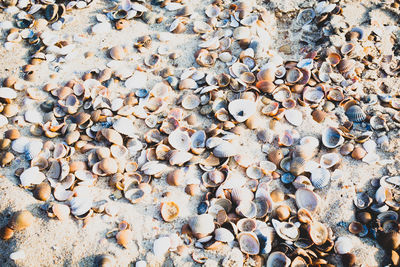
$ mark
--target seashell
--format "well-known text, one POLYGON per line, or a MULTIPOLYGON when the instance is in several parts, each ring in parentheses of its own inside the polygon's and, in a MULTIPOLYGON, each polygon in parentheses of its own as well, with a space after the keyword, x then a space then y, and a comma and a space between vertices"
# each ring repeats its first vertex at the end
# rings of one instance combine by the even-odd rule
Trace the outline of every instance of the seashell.
POLYGON ((119 159, 123 159, 127 157, 128 155, 128 149, 124 146, 122 146, 114 144, 110 147, 110 150, 111 154, 114 158, 119 159))
POLYGON ((294 224, 289 222, 281 222, 275 219, 272 219, 272 224, 277 234, 283 239, 287 241, 292 241, 292 242, 296 241, 299 237, 300 235, 300 231, 298 227, 294 224))
POLYGON ((327 57, 327 61, 330 62, 328 63, 334 67, 335 66, 341 61, 341 57, 338 53, 332 52, 333 53, 329 53, 327 57))
POLYGON ((290 207, 287 205, 281 205, 277 207, 275 211, 276 217, 279 219, 277 220, 283 221, 287 220, 290 216, 290 211, 291 213, 290 207))
POLYGON ((186 78, 188 79, 183 79, 179 84, 179 89, 182 90, 190 89, 194 89, 198 88, 198 86, 196 81, 190 78, 186 78))
POLYGON ((198 96, 191 94, 190 95, 186 95, 182 100, 182 107, 188 110, 190 110, 194 109, 200 105, 200 98, 198 96))
POLYGON ((295 84, 296 83, 301 79, 303 75, 301 71, 297 68, 295 67, 290 69, 289 69, 286 74, 286 81, 291 84, 295 84))
POLYGON ((106 128, 101 130, 101 133, 108 142, 119 145, 123 146, 123 140, 121 135, 116 131, 112 129, 106 128))
POLYGON ((356 105, 352 105, 347 109, 345 113, 349 119, 351 121, 356 122, 360 122, 365 120, 366 119, 366 115, 365 114, 362 110, 360 106, 356 105))
POLYGON ((3 240, 8 240, 12 238, 14 234, 14 230, 13 230, 10 228, 6 226, 5 226, 0 229, 0 238, 3 240))
POLYGON ((251 35, 251 31, 250 30, 248 27, 241 26, 236 28, 235 29, 233 32, 233 38, 236 40, 242 40, 249 39, 251 35))
POLYGON ((321 102, 324 97, 324 93, 320 87, 306 87, 303 91, 303 99, 306 103, 313 104, 317 104, 321 102))
POLYGON ((325 111, 321 110, 314 110, 311 114, 313 118, 316 122, 320 123, 324 121, 327 115, 327 113, 325 111))
POLYGON ((163 237, 156 239, 153 244, 153 252, 156 257, 163 257, 167 253, 171 246, 171 239, 168 237, 163 237))
POLYGON ((23 210, 21 211, 15 212, 11 218, 8 223, 8 227, 15 231, 19 231, 25 229, 30 226, 34 222, 34 218, 32 214, 27 210, 23 210))
POLYGON ((301 176, 296 177, 296 178, 292 183, 293 185, 296 189, 301 188, 306 188, 313 189, 313 187, 311 181, 305 176, 299 175, 301 176))
POLYGON ((246 120, 255 113, 256 109, 256 106, 254 102, 249 100, 243 99, 238 99, 229 103, 228 108, 229 111, 236 121, 241 122, 245 121, 246 120))
POLYGON ((193 31, 196 33, 206 33, 212 31, 212 27, 208 24, 202 21, 194 21, 193 26, 193 31))
POLYGON ((375 116, 377 115, 370 117, 370 124, 373 129, 378 130, 384 130, 388 131, 388 128, 386 124, 386 120, 381 116, 375 116))
POLYGON ((146 162, 141 168, 141 172, 142 171, 147 175, 156 175, 164 171, 167 167, 165 164, 160 163, 157 161, 148 161, 150 162, 146 162))
POLYGON ((256 255, 259 253, 260 249, 260 244, 258 238, 255 233, 249 232, 241 232, 237 237, 239 244, 240 249, 243 253, 251 255, 256 255))
POLYGON ((12 142, 11 146, 14 151, 18 153, 23 153, 25 152, 25 148, 30 141, 28 138, 24 137, 20 137, 12 142))
POLYGON ((11 163, 15 158, 15 156, 10 152, 6 152, 1 158, 1 165, 3 168, 11 163))
POLYGON ((308 226, 308 232, 312 241, 313 241, 315 245, 320 246, 324 244, 327 241, 329 233, 327 227, 323 224, 319 222, 315 221, 308 226))
POLYGON ((15 140, 19 138, 20 138, 20 132, 16 129, 10 129, 4 132, 4 137, 9 139, 11 140, 15 140))
POLYGON ((272 82, 275 80, 276 68, 274 67, 270 67, 260 70, 257 74, 257 80, 261 82, 261 81, 272 82))
POLYGON ((14 89, 6 87, 0 87, 0 98, 9 99, 15 99, 17 97, 17 93, 14 89))
POLYGON ((339 70, 341 73, 345 73, 350 71, 354 68, 355 64, 355 61, 351 59, 342 59, 337 66, 339 70))
POLYGON ((80 216, 85 214, 91 209, 93 202, 90 196, 75 196, 77 197, 73 197, 69 202, 70 205, 71 213, 76 216, 80 216))
POLYGON ((373 200, 364 192, 360 192, 356 194, 356 198, 354 199, 354 203, 356 207, 362 210, 367 208, 372 204, 373 200))
POLYGON ((226 141, 222 141, 221 143, 214 147, 213 151, 213 155, 216 157, 221 158, 225 158, 237 155, 238 153, 236 146, 231 143, 226 141))
POLYGON ((239 202, 239 204, 236 209, 235 212, 241 216, 248 218, 254 218, 257 214, 257 207, 254 202, 247 200, 243 200, 239 202))
POLYGON ((98 167, 107 175, 116 173, 118 169, 117 161, 112 158, 103 158, 99 163, 98 167))
POLYGON ((311 175, 310 179, 314 187, 318 189, 322 188, 328 185, 330 181, 331 177, 330 173, 327 169, 323 168, 316 168, 312 170, 311 171, 311 175))
POLYGON ((352 240, 349 237, 341 236, 335 241, 335 247, 334 245, 335 251, 336 253, 341 254, 345 254, 350 252, 353 248, 352 240))
POLYGON ((342 147, 341 145, 340 151, 341 155, 346 156, 344 155, 349 155, 354 149, 354 145, 350 143, 348 143, 344 144, 342 147))
POLYGON ((274 101, 275 100, 279 102, 283 102, 288 99, 291 99, 292 97, 292 95, 289 87, 285 85, 280 85, 280 86, 276 88, 273 92, 274 101))
POLYGON ((127 229, 126 229, 118 232, 116 236, 117 243, 125 248, 129 248, 128 247, 133 238, 133 233, 131 230, 127 229))
POLYGON ((334 148, 340 145, 344 142, 344 138, 342 137, 340 132, 335 128, 331 127, 328 127, 322 134, 322 142, 326 148, 334 148))
POLYGON ((303 208, 302 208, 298 210, 297 215, 298 218, 301 223, 303 223, 310 224, 313 220, 312 216, 308 210, 303 208))
POLYGON ((341 159, 339 154, 337 153, 328 153, 323 155, 322 155, 320 159, 320 164, 322 168, 328 169, 334 166, 338 163, 339 163, 340 159, 341 159))
POLYGON ((358 27, 353 27, 355 28, 352 28, 348 34, 349 34, 349 39, 352 40, 354 39, 361 40, 364 38, 364 30, 362 28, 358 27))
POLYGON ((109 50, 110 56, 111 58, 115 60, 122 60, 125 56, 124 48, 122 46, 118 45, 113 47, 109 50))
POLYGON ((249 84, 250 84, 254 83, 256 79, 253 73, 249 72, 244 72, 240 74, 239 79, 243 82, 249 84))
POLYGON ((186 193, 191 196, 194 196, 200 194, 200 188, 198 184, 188 184, 185 188, 185 193, 186 193))
POLYGON ((147 67, 152 68, 156 67, 159 63, 160 63, 161 59, 160 55, 156 54, 152 54, 148 56, 144 59, 144 63, 147 67))
POLYGON ((166 179, 166 180, 169 185, 177 186, 182 184, 185 178, 185 172, 181 169, 175 169, 175 170, 169 173, 166 179))
POLYGON ((60 220, 64 220, 68 219, 70 213, 70 209, 67 205, 56 203, 54 203, 52 207, 52 211, 55 216, 60 220))
POLYGON ((49 184, 45 182, 43 182, 36 186, 34 192, 34 197, 39 200, 43 201, 47 201, 50 197, 51 193, 51 188, 49 184))
POLYGON ((186 30, 186 26, 182 23, 180 19, 175 19, 171 24, 169 30, 171 32, 178 34, 182 33, 186 30))
POLYGON ((36 167, 31 167, 23 171, 19 177, 21 181, 21 185, 25 187, 34 184, 39 184, 43 182, 46 178, 46 177, 43 173, 39 171, 39 168, 35 166, 36 167))
POLYGON ((200 238, 206 236, 214 231, 215 227, 214 223, 213 218, 211 215, 207 214, 200 214, 202 215, 197 215, 193 217, 189 220, 189 225, 192 232, 197 238, 200 238))
POLYGON ((171 152, 169 158, 169 163, 172 165, 176 165, 180 166, 187 162, 191 160, 193 156, 192 154, 184 151, 175 150, 171 152))
POLYGON ((179 129, 177 129, 175 130, 169 134, 168 139, 169 144, 174 148, 181 151, 189 151, 191 146, 191 140, 187 132, 182 131, 179 129))
POLYGON ((359 222, 354 221, 350 223, 348 227, 349 232, 353 234, 357 234, 356 235, 362 232, 363 230, 363 225, 359 222))
MULTIPOLYGON (((276 251, 269 254, 266 264, 266 267, 276 267, 274 266, 289 267, 291 263, 290 257, 289 259, 285 254, 281 252, 276 251)), ((290 266, 294 266, 293 264, 290 266)))
POLYGON ((343 45, 340 50, 342 54, 343 56, 344 54, 344 56, 349 54, 353 51, 355 47, 354 43, 347 43, 343 45))
POLYGON ((315 17, 316 16, 315 12, 312 8, 308 8, 299 12, 295 21, 295 26, 299 28, 303 27, 303 26, 311 23, 315 17))
POLYGON ((301 257, 302 256, 296 256, 298 257, 294 258, 291 264, 291 266, 296 267, 303 267, 307 266, 307 264, 306 260, 301 257))
POLYGON ((319 197, 312 190, 305 188, 298 188, 295 194, 296 200, 296 204, 299 209, 304 208, 310 211, 310 212, 314 212, 317 208, 319 203, 319 197))
POLYGON ((116 266, 116 261, 114 256, 108 255, 101 255, 96 258, 97 266, 102 267, 111 267, 116 266))
POLYGON ((172 202, 162 202, 160 208, 161 212, 161 216, 166 222, 170 222, 174 220, 178 217, 179 213, 179 209, 178 205, 174 202, 170 201, 172 202))
POLYGON ((290 171, 293 175, 298 176, 302 174, 304 172, 305 168, 306 161, 303 158, 299 157, 295 157, 291 160, 290 167, 290 171))
POLYGON ((364 158, 366 156, 367 152, 361 147, 356 147, 352 152, 351 154, 352 158, 357 159, 355 160, 360 160, 364 158))
POLYGON ((262 80, 256 83, 256 87, 262 91, 262 92, 270 94, 275 90, 275 84, 272 82, 266 80, 262 80))
POLYGON ((112 128, 113 126, 114 130, 121 134, 126 135, 130 137, 133 137, 135 133, 135 128, 133 124, 133 121, 127 118, 123 117, 121 117, 114 122, 112 128))
POLYGON ((225 228, 219 228, 214 231, 214 239, 221 242, 225 242, 227 243, 231 242, 235 239, 233 234, 227 229, 225 228))
POLYGON ((280 162, 284 157, 283 153, 281 149, 276 149, 278 150, 274 150, 269 153, 268 154, 268 160, 272 162, 276 165, 279 165, 280 162))
POLYGON ((285 110, 285 117, 288 122, 295 126, 299 126, 301 125, 303 120, 301 111, 292 109, 288 109, 290 110, 285 110))

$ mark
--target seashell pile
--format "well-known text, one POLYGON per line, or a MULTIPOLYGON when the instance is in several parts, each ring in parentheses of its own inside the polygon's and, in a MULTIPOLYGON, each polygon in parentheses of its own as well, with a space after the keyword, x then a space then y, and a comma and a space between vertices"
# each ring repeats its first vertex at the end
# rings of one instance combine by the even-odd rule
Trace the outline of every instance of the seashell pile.
MULTIPOLYGON (((91 0, 63 1, 0 0, 1 18, 13 17, 14 21, 1 21, 0 28, 5 34, 4 47, 8 54, 23 45, 29 47, 29 62, 21 68, 25 82, 13 75, 4 78, 0 91, 1 165, 10 180, 39 202, 50 220, 40 224, 60 222, 60 229, 75 219, 83 229, 94 219, 109 228, 100 244, 113 244, 113 255, 103 250, 96 258, 96 266, 118 266, 127 261, 121 254, 136 258, 136 266, 181 265, 184 259, 211 266, 337 266, 339 258, 345 266, 369 264, 360 254, 355 238, 369 238, 383 248, 388 257, 378 265, 400 265, 400 232, 398 212, 400 208, 400 181, 398 147, 400 120, 400 100, 397 81, 400 74, 400 51, 398 43, 398 23, 392 28, 372 18, 369 29, 349 26, 344 8, 352 3, 312 1, 304 7, 285 12, 280 1, 213 1, 206 3, 172 0, 123 0, 100 3, 91 0), (79 56, 90 39, 96 40, 96 58, 108 61, 78 76, 53 79, 58 74, 68 73, 68 64, 79 56), (348 194, 352 192, 355 214, 350 222, 333 223, 327 210, 331 203, 335 212, 350 201, 329 203, 330 199, 348 194), (90 26, 89 34, 63 34, 83 7, 93 11, 95 24, 90 26), (355 180, 363 167, 383 166, 382 178, 365 177, 374 191, 355 180), (274 34, 285 24, 284 46, 274 34), (137 26, 140 30, 141 37, 128 38, 137 26), (47 64, 51 79, 43 78, 43 66, 47 64), (186 47, 182 38, 189 38, 195 45, 186 47), (349 234, 337 236, 342 226, 349 234), (181 47, 173 46, 182 40, 181 47)), ((15 233, 35 224, 37 212, 17 211, 0 230, 1 238, 8 241, 15 233)), ((75 75, 94 62, 94 52, 87 51, 75 75)), ((391 5, 381 3, 394 14, 399 14, 398 0, 391 5)), ((18 252, 10 258, 18 260, 18 252)))

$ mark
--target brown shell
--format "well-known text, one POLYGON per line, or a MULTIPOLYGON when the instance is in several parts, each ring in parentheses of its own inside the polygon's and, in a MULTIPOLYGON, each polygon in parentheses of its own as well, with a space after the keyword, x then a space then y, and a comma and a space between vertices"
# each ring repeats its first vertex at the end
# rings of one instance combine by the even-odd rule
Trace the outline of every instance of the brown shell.
POLYGON ((172 202, 162 202, 160 208, 161 216, 166 222, 170 222, 174 220, 178 217, 179 213, 179 207, 176 203, 171 201, 172 202))
POLYGON ((130 243, 133 237, 133 234, 131 230, 126 229, 126 230, 119 231, 116 236, 117 243, 125 248, 127 248, 129 243, 130 243))
POLYGON ((280 221, 284 221, 288 219, 290 217, 290 213, 291 211, 289 206, 287 205, 281 205, 277 207, 275 211, 276 216, 280 221))
POLYGON ((319 123, 323 122, 325 119, 327 115, 327 113, 325 111, 321 110, 314 110, 311 114, 314 120, 315 121, 319 123))
POLYGON ((367 153, 362 147, 357 147, 352 151, 351 155, 354 159, 359 160, 363 159, 367 153))
POLYGON ((283 158, 284 157, 283 153, 281 149, 279 149, 271 151, 268 155, 268 160, 274 163, 278 166, 280 162, 283 158))
POLYGON ((350 233, 354 234, 358 234, 362 232, 363 230, 363 225, 359 222, 354 221, 350 223, 348 229, 350 233))
POLYGON ((34 191, 34 195, 36 199, 44 201, 47 201, 50 197, 51 193, 51 189, 50 185, 46 182, 43 182, 37 186, 36 187, 34 191))
POLYGON ((274 83, 266 80, 261 80, 256 83, 256 87, 260 90, 265 93, 271 93, 275 90, 275 86, 276 87, 274 83))
POLYGON ((262 70, 257 73, 257 77, 258 81, 264 81, 273 82, 275 79, 275 68, 270 68, 262 70))
POLYGON ((15 231, 10 228, 6 226, 5 226, 0 229, 0 238, 4 240, 8 240, 13 237, 14 233, 14 232, 15 231))

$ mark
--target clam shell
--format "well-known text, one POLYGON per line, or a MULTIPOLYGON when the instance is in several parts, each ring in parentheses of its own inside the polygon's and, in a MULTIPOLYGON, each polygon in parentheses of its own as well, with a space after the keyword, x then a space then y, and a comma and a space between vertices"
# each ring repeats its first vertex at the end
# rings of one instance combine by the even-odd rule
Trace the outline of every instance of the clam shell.
POLYGON ((190 218, 189 223, 190 228, 195 236, 199 237, 203 237, 213 232, 215 228, 214 222, 212 216, 208 214, 203 214, 190 218))
POLYGON ((300 234, 300 230, 299 229, 295 224, 288 222, 281 222, 275 219, 272 219, 272 224, 276 232, 281 238, 285 240, 294 242, 295 241, 299 238, 300 234))
POLYGON ((70 213, 70 209, 67 205, 56 203, 54 203, 52 207, 52 211, 55 216, 60 220, 66 220, 68 217, 70 213))
POLYGON ((118 232, 116 236, 117 243, 125 248, 129 248, 128 247, 133 238, 133 233, 131 230, 127 229, 126 229, 118 232))
POLYGON ((284 267, 289 267, 291 262, 291 261, 285 254, 281 252, 276 251, 269 254, 266 264, 266 267, 273 267, 277 266, 284 267))
POLYGON ((133 137, 136 131, 134 125, 133 126, 133 121, 127 118, 123 117, 122 117, 118 119, 113 123, 113 127, 118 133, 129 136, 129 137, 133 137))
POLYGON ((308 228, 308 232, 312 241, 318 246, 322 245, 327 241, 329 233, 327 227, 323 224, 319 222, 315 221, 310 224, 308 228))
POLYGON ((290 165, 290 171, 293 175, 298 176, 302 174, 304 172, 305 168, 306 161, 302 158, 300 157, 296 157, 292 159, 290 165))
POLYGON ((339 254, 344 254, 348 253, 353 249, 353 245, 352 241, 349 237, 341 236, 335 241, 334 249, 335 247, 335 252, 339 254))
POLYGON ((305 188, 298 188, 295 194, 296 200, 296 204, 299 209, 304 208, 310 211, 310 212, 314 212, 318 207, 319 201, 319 196, 312 191, 312 190, 305 188))
POLYGON ((303 100, 307 103, 317 104, 321 102, 325 95, 324 94, 320 87, 307 87, 303 92, 303 100))
POLYGON ((225 158, 237 155, 238 153, 238 151, 235 145, 231 143, 226 141, 222 141, 221 143, 214 147, 213 152, 214 156, 220 158, 225 158))
POLYGON ((257 227, 257 222, 255 219, 245 218, 241 218, 237 223, 237 227, 239 231, 244 232, 253 232, 257 227))
POLYGON ((320 159, 320 163, 321 167, 328 169, 336 165, 341 159, 340 155, 337 153, 329 153, 322 155, 320 159))
POLYGON ((178 205, 174 202, 170 201, 172 202, 162 202, 160 208, 161 216, 166 222, 170 222, 174 220, 178 217, 179 213, 179 209, 178 205))
POLYGON ((349 119, 351 121, 356 122, 360 122, 365 120, 366 119, 366 115, 365 114, 361 108, 361 107, 357 105, 353 105, 347 109, 345 113, 349 119))
POLYGON ((21 137, 13 141, 11 146, 14 151, 18 153, 23 153, 25 152, 25 148, 30 141, 28 138, 24 137, 21 137))
POLYGON ((329 171, 327 169, 323 168, 316 168, 312 170, 311 171, 311 175, 310 179, 314 187, 318 189, 322 188, 328 185, 330 181, 331 177, 331 175, 329 171))
POLYGON ((112 47, 109 52, 110 53, 110 57, 115 60, 121 60, 125 57, 125 53, 123 47, 119 45, 112 47))
POLYGON ((34 218, 32 214, 27 210, 24 210, 14 213, 9 222, 8 225, 11 229, 17 231, 22 230, 28 227, 34 222, 34 218))
POLYGON ((239 243, 240 249, 243 253, 251 255, 256 255, 259 253, 260 249, 260 244, 258 238, 255 233, 249 232, 241 232, 237 237, 239 243))
POLYGON ((34 166, 35 167, 31 167, 23 171, 19 178, 20 178, 21 184, 23 186, 29 186, 33 184, 39 184, 43 182, 46 178, 46 176, 41 172, 40 172, 38 167, 34 166))
POLYGON ((157 239, 156 239, 153 244, 153 252, 156 257, 163 257, 167 253, 171 246, 171 239, 168 237, 161 237, 157 239))
POLYGON ((254 102, 249 100, 243 99, 238 99, 229 103, 228 108, 229 111, 236 121, 241 122, 245 121, 246 120, 255 113, 256 109, 256 106, 254 102))
POLYGON ((295 126, 300 126, 302 123, 303 119, 301 111, 292 109, 287 109, 289 110, 285 110, 285 117, 288 122, 295 126))
POLYGON ((236 211, 236 213, 247 218, 254 218, 257 214, 257 207, 254 202, 247 200, 242 200, 237 207, 235 211, 236 211))
POLYGON ((214 231, 214 238, 215 240, 228 243, 233 241, 234 239, 234 235, 228 229, 224 228, 219 228, 214 231))
POLYGON ((9 99, 15 99, 17 97, 17 93, 14 89, 6 87, 0 87, 0 98, 9 99))
POLYGON ((150 162, 146 162, 141 168, 141 172, 142 171, 147 175, 155 175, 160 173, 164 171, 167 167, 168 166, 157 161, 148 161, 150 162))
POLYGON ((337 129, 332 127, 328 127, 322 134, 322 142, 326 148, 333 148, 337 147, 343 143, 344 141, 344 139, 341 134, 337 129))
POLYGON ((169 158, 169 163, 172 165, 178 165, 180 166, 187 162, 191 160, 193 156, 191 153, 184 151, 175 150, 171 152, 169 158))
POLYGON ((41 140, 35 139, 36 140, 32 140, 28 143, 25 146, 24 152, 27 159, 30 160, 36 157, 41 151, 43 147, 43 144, 41 140))
POLYGON ((108 129, 102 129, 101 132, 104 137, 108 142, 119 145, 123 145, 123 140, 121 135, 116 131, 112 129, 106 128, 108 129))
POLYGON ((189 151, 191 146, 191 140, 187 132, 182 131, 179 129, 177 129, 170 133, 170 134, 168 137, 168 141, 171 146, 176 149, 182 151, 189 151))
POLYGON ((290 69, 289 69, 286 74, 286 79, 288 83, 292 84, 296 83, 301 79, 303 75, 301 71, 297 68, 295 67, 290 69))
POLYGON ((372 203, 373 200, 364 192, 360 192, 356 194, 356 198, 354 199, 354 203, 357 208, 361 209, 365 209, 369 207, 372 203))
POLYGON ((93 202, 92 198, 89 196, 86 195, 82 196, 77 196, 72 198, 69 202, 70 208, 71 208, 71 212, 73 215, 80 216, 85 214, 91 209, 93 202))

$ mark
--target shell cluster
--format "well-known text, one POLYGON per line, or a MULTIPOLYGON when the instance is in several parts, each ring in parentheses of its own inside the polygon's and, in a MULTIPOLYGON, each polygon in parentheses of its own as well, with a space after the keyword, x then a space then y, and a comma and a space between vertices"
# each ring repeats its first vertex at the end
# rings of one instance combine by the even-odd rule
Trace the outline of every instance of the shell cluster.
MULTIPOLYGON (((16 28, 9 28, 4 48, 11 51, 20 41, 32 47, 30 63, 22 67, 25 82, 14 76, 6 77, 0 90, 0 126, 4 133, 0 143, 1 166, 13 168, 20 186, 31 191, 49 217, 62 221, 73 219, 86 221, 100 214, 113 219, 117 225, 106 233, 106 237, 129 251, 137 239, 137 230, 131 222, 120 220, 117 202, 133 205, 153 205, 157 211, 153 218, 171 227, 171 233, 156 235, 149 252, 161 261, 168 253, 189 254, 196 264, 209 262, 203 251, 233 248, 223 262, 225 266, 335 266, 332 255, 338 253, 346 266, 353 266, 357 260, 352 239, 347 235, 335 236, 333 224, 319 216, 326 192, 344 178, 343 160, 358 165, 384 163, 378 149, 388 147, 390 131, 400 127, 400 100, 396 92, 370 73, 379 68, 380 78, 398 77, 400 72, 399 55, 387 55, 381 51, 382 30, 370 31, 340 23, 342 9, 340 5, 323 1, 296 13, 290 26, 302 47, 297 59, 286 59, 284 54, 291 54, 290 47, 282 46, 277 51, 272 49, 272 12, 254 1, 236 1, 230 5, 218 0, 202 8, 203 21, 185 1, 114 0, 112 5, 95 16, 95 24, 90 27, 90 34, 102 35, 127 29, 133 21, 166 28, 156 36, 144 35, 129 45, 116 44, 100 51, 109 60, 104 68, 88 70, 81 78, 73 78, 65 83, 46 83, 40 89, 25 85, 36 81, 36 66, 45 62, 65 63, 73 57, 78 45, 85 42, 85 37, 76 34, 72 40, 55 33, 74 18, 67 12, 87 7, 92 1, 23 1, 3 0, 0 7, 10 13, 16 13, 16 28), (170 50, 168 42, 176 35, 193 32, 198 41, 193 54, 192 66, 181 70, 175 67, 179 61, 179 52, 170 50), (256 138, 261 157, 255 159, 246 144, 249 131, 256 138), (197 209, 189 211, 170 191, 180 191, 197 209), (98 197, 98 186, 105 179, 112 193, 108 199, 98 197), (362 79, 376 80, 376 91, 363 89, 362 79), (309 125, 318 125, 320 132, 301 131, 309 125), (166 21, 159 11, 174 13, 173 20, 166 21), (30 110, 20 111, 19 106, 22 97, 30 110), (134 53, 138 64, 134 69, 129 64, 134 53)), ((390 254, 394 265, 399 265, 400 230, 398 221, 400 176, 392 174, 371 182, 377 189, 373 198, 365 192, 355 192, 356 220, 348 223, 348 231, 361 238, 372 237, 390 254)), ((16 213, 0 231, 2 239, 9 240, 16 231, 23 230, 35 222, 29 210, 16 213)), ((97 266, 115 266, 118 259, 111 254, 97 256, 97 266)), ((147 266, 142 259, 135 266, 147 266)))

